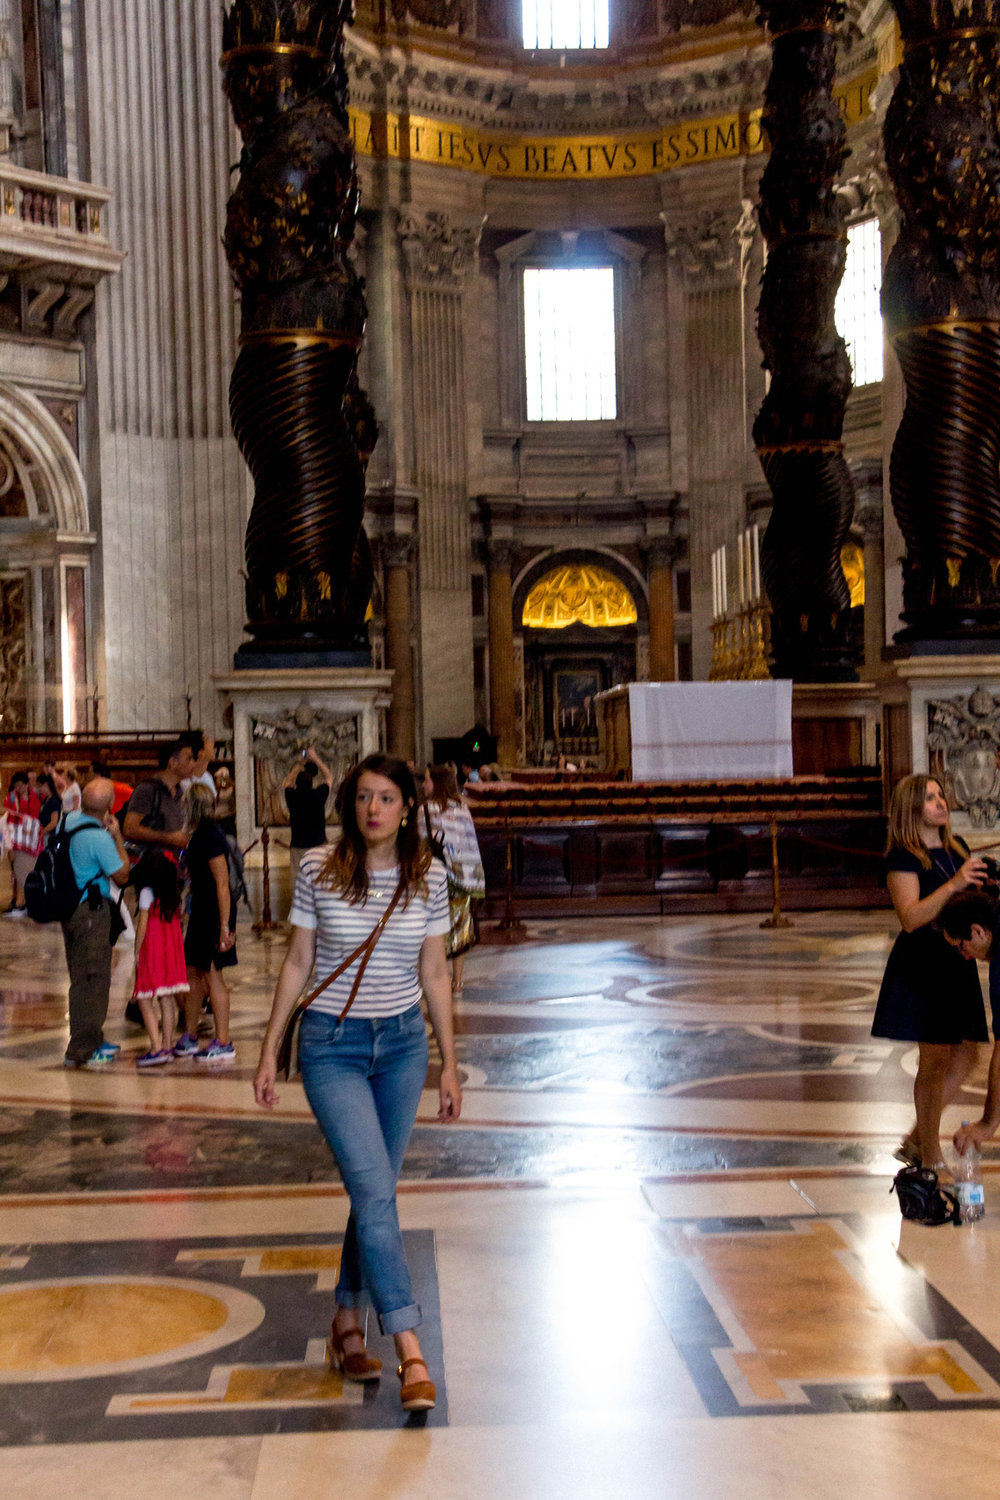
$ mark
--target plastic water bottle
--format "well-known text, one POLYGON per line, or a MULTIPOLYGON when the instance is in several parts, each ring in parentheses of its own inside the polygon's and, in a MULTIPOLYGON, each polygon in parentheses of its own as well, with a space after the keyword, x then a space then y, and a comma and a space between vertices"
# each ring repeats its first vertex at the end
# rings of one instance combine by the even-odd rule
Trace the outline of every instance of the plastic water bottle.
POLYGON ((958 1155, 954 1175, 955 1188, 961 1217, 963 1223, 975 1222, 982 1218, 985 1210, 984 1189, 982 1179, 980 1154, 977 1148, 970 1144, 965 1153, 958 1155))

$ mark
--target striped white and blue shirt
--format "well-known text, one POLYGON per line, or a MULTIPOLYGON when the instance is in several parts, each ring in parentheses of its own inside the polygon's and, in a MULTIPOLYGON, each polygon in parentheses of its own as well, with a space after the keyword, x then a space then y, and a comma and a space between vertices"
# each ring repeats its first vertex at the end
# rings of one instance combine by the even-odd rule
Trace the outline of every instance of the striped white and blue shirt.
MULTIPOLYGON (((447 875, 443 865, 435 859, 425 875, 427 895, 413 894, 405 907, 401 900, 389 920, 368 963, 349 1015, 359 1019, 383 1018, 403 1013, 422 999, 417 962, 426 936, 446 936, 450 927, 447 875)), ((317 932, 316 970, 317 982, 333 971, 369 935, 391 901, 399 876, 399 867, 369 875, 369 894, 366 903, 351 905, 343 894, 315 881, 330 852, 329 846, 320 846, 304 854, 298 873, 290 916, 291 924, 317 932)), ((360 959, 318 996, 310 1009, 338 1015, 347 1003, 360 959)))

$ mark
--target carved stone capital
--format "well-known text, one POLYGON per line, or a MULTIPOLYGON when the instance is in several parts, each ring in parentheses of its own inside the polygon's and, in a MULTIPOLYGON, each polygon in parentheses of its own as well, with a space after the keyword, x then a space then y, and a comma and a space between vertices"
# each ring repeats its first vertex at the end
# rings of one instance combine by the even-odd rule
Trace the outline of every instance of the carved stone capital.
POLYGON ((421 211, 410 208, 399 211, 397 230, 408 280, 458 289, 465 277, 474 267, 484 219, 463 223, 440 211, 421 211))
POLYGON ((393 533, 383 536, 380 541, 380 548, 384 566, 388 568, 404 568, 408 567, 413 551, 414 538, 410 535, 393 533))
POLYGON ((646 538, 641 544, 646 560, 648 569, 666 567, 672 567, 679 553, 679 545, 677 539, 670 537, 660 537, 646 538))
POLYGON ((865 546, 875 543, 881 545, 883 541, 883 530, 884 524, 881 506, 867 504, 856 509, 854 517, 854 524, 860 528, 865 546))
POLYGON ((668 255, 677 262, 684 274, 693 279, 705 278, 736 269, 739 262, 741 237, 746 231, 746 204, 741 214, 717 207, 707 208, 688 213, 676 213, 667 209, 660 213, 668 255))
POLYGON ((510 573, 513 561, 514 544, 512 539, 504 538, 490 538, 488 542, 488 567, 490 572, 505 572, 510 573))

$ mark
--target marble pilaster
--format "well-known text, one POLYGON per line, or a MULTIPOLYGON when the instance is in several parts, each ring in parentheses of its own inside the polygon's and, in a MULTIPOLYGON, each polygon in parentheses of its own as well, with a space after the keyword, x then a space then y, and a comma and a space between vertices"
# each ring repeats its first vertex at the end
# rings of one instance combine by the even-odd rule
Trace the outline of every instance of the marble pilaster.
POLYGON ((412 410, 416 486, 418 491, 419 607, 418 626, 425 749, 434 737, 462 735, 474 721, 471 594, 469 583, 470 535, 468 500, 468 402, 466 344, 467 298, 474 294, 477 250, 482 221, 410 206, 400 211, 397 226, 409 310, 410 403, 412 410))

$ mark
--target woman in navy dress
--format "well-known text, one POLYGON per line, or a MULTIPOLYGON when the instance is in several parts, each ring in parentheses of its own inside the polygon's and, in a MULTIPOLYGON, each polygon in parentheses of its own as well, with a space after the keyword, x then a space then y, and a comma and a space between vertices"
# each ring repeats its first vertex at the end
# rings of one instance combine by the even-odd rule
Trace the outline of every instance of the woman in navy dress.
POLYGON ((916 1125, 895 1154, 899 1159, 940 1169, 943 1165, 939 1134, 943 1108, 956 1097, 977 1059, 978 1044, 988 1038, 981 986, 976 963, 963 958, 934 925, 944 905, 957 892, 980 883, 987 869, 951 831, 948 805, 938 781, 925 775, 911 775, 895 787, 890 806, 886 863, 888 888, 902 929, 890 953, 876 1006, 871 1035, 919 1044, 919 1061, 914 1086, 916 1125))

